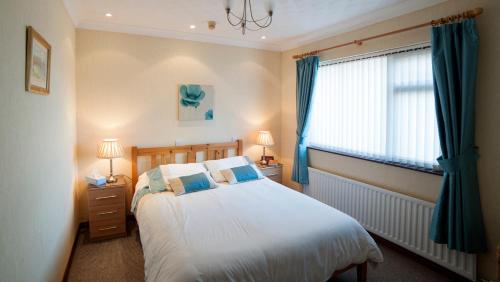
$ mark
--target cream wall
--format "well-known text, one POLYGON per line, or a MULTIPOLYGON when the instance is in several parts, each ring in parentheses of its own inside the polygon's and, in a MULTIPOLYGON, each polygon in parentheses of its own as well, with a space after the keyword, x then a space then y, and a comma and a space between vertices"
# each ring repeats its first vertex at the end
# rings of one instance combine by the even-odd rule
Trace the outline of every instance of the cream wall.
POLYGON ((118 137, 126 150, 126 157, 116 160, 115 173, 131 175, 130 146, 162 146, 178 144, 191 144, 230 141, 234 138, 242 138, 244 142, 244 152, 256 160, 261 153, 261 148, 255 145, 256 130, 271 129, 277 144, 273 151, 279 152, 281 111, 280 104, 280 53, 260 50, 161 38, 84 30, 78 29, 76 49, 78 149, 79 181, 81 220, 87 220, 87 196, 84 178, 95 166, 103 174, 108 174, 109 162, 95 158, 97 142, 106 137, 118 137), (215 108, 213 121, 181 122, 177 121, 177 88, 180 83, 194 83, 215 85, 215 108))
POLYGON ((74 239, 78 223, 76 213, 76 117, 75 94, 75 30, 60 0, 1 0, 0 5, 0 148, 0 208, 0 281, 61 281, 74 239), (26 36, 26 25, 31 25, 52 45, 51 92, 48 97, 24 92, 25 75, 24 71, 26 36))
MULTIPOLYGON (((500 154, 498 126, 500 123, 498 86, 496 79, 500 62, 498 54, 500 47, 500 39, 498 32, 500 25, 498 18, 500 11, 500 1, 481 1, 453 0, 430 8, 389 20, 361 29, 318 41, 302 47, 282 53, 281 78, 282 87, 281 144, 281 156, 285 166, 285 177, 288 185, 300 190, 299 186, 290 181, 290 167, 293 161, 296 125, 295 104, 295 61, 290 57, 294 54, 334 45, 416 24, 477 7, 484 7, 484 13, 478 20, 478 28, 480 35, 480 42, 476 108, 476 143, 479 147, 481 157, 478 163, 479 179, 482 207, 490 252, 486 255, 479 255, 479 277, 496 279, 497 268, 494 246, 500 243, 500 206, 498 202, 500 198, 500 174, 498 174, 500 154)), ((345 176, 429 201, 435 201, 439 193, 440 177, 429 174, 313 150, 310 150, 310 166, 345 176)), ((349 46, 322 53, 320 59, 325 60, 428 41, 430 32, 428 27, 367 42, 360 46, 349 46)))

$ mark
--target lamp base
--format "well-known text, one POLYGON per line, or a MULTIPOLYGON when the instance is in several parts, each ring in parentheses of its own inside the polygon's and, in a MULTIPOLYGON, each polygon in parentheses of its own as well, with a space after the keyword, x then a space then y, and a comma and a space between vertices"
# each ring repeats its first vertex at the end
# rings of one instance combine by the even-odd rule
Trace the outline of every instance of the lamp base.
POLYGON ((110 158, 110 173, 106 180, 107 183, 115 183, 119 180, 118 179, 114 177, 113 172, 113 160, 114 159, 110 158))
POLYGON ((119 180, 117 178, 112 175, 111 175, 107 177, 106 182, 109 183, 115 183, 119 180))

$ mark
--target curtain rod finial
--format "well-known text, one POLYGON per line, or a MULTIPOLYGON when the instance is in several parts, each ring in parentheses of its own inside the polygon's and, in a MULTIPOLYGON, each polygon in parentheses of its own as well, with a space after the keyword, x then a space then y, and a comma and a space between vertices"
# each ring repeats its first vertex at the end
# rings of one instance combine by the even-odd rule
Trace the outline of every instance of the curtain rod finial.
POLYGON ((474 9, 473 10, 474 16, 476 16, 482 14, 484 10, 483 9, 482 7, 478 7, 474 9))

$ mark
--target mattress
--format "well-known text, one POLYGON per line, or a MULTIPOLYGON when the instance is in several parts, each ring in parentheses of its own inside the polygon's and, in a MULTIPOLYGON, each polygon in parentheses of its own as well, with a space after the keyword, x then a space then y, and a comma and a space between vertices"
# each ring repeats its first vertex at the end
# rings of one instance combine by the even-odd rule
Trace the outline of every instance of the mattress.
POLYGON ((376 263, 383 261, 382 254, 374 241, 358 222, 349 216, 335 209, 298 192, 265 178, 258 180, 234 185, 220 184, 218 188, 179 196, 175 196, 172 192, 165 192, 145 195, 138 201, 136 213, 145 260, 145 276, 148 281, 327 281, 335 270, 341 269, 353 264, 369 261, 376 263))

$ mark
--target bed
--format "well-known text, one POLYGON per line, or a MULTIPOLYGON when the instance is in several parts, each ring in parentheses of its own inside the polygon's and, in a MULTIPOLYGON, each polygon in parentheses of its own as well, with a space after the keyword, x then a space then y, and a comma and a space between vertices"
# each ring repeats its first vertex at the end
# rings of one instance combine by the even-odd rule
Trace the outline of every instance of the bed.
MULTIPOLYGON (((356 220, 345 214, 307 196, 266 178, 237 184, 218 183, 217 189, 176 196, 171 191, 145 195, 136 203, 135 212, 145 259, 145 273, 147 281, 326 281, 338 274, 353 267, 357 268, 358 281, 366 281, 367 262, 382 263, 382 255, 375 242, 356 220)), ((139 178, 138 158, 143 157, 149 158, 150 167, 170 162, 177 162, 177 154, 183 154, 188 162, 196 162, 201 152, 205 159, 227 158, 232 150, 235 155, 242 155, 242 141, 235 142, 174 147, 148 148, 132 148, 133 183, 135 188, 139 178)))

